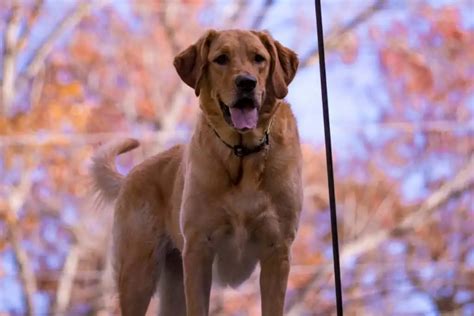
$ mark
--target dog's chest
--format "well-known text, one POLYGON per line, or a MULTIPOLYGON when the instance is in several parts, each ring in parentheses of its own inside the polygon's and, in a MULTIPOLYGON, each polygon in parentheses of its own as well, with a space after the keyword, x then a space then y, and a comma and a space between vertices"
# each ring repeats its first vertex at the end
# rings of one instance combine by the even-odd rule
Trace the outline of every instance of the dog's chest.
POLYGON ((250 276, 262 252, 275 241, 279 233, 279 223, 272 205, 270 197, 266 193, 261 191, 241 190, 235 190, 225 197, 221 212, 221 224, 215 232, 215 245, 216 257, 214 265, 214 270, 218 280, 227 285, 236 286, 250 276))

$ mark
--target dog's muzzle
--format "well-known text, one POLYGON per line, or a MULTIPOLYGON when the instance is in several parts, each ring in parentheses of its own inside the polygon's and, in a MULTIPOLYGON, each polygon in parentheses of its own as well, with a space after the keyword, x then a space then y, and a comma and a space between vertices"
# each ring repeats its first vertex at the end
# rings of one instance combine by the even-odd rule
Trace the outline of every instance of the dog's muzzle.
POLYGON ((230 106, 226 105, 223 101, 219 100, 219 103, 225 119, 228 124, 232 126, 236 129, 240 131, 244 131, 256 128, 258 121, 258 115, 259 109, 258 104, 253 97, 244 96, 239 98, 230 106))

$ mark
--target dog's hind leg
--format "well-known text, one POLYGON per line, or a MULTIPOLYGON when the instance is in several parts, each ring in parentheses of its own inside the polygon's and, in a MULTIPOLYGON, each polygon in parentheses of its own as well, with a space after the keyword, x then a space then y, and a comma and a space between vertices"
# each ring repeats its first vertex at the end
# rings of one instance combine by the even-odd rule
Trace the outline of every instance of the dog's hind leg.
POLYGON ((145 315, 151 298, 155 291, 164 263, 167 249, 169 245, 169 240, 164 234, 159 224, 159 219, 149 213, 147 209, 143 209, 132 212, 118 206, 116 212, 114 230, 114 252, 115 258, 114 263, 121 310, 123 316, 136 316, 145 315), (138 211, 142 214, 137 215, 138 211))
POLYGON ((181 255, 178 249, 172 249, 167 253, 160 281, 160 316, 186 316, 186 307, 183 276, 183 267, 181 255))

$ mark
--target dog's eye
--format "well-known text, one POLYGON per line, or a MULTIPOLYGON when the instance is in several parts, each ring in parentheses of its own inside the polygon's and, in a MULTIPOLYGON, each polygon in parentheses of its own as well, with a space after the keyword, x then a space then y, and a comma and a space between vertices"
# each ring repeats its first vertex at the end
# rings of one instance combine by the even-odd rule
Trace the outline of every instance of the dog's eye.
POLYGON ((260 63, 264 62, 265 60, 265 59, 262 55, 258 54, 256 54, 254 58, 255 62, 260 63))
POLYGON ((226 65, 229 61, 229 59, 227 55, 223 54, 221 55, 219 55, 216 59, 215 57, 214 62, 220 65, 226 65))

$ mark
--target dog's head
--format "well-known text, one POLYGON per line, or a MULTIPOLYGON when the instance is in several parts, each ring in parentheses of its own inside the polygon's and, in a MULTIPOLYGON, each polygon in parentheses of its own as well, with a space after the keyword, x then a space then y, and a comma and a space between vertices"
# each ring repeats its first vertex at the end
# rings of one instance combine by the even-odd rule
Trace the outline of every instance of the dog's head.
POLYGON ((256 128, 260 117, 264 113, 273 113, 272 108, 276 100, 284 98, 287 94, 288 86, 294 77, 298 66, 298 59, 294 52, 273 39, 268 33, 264 32, 233 30, 221 31, 210 30, 195 43, 175 57, 174 64, 179 75, 186 84, 195 89, 195 94, 201 98, 201 105, 206 115, 222 118, 231 126, 239 132, 244 132, 256 128))

